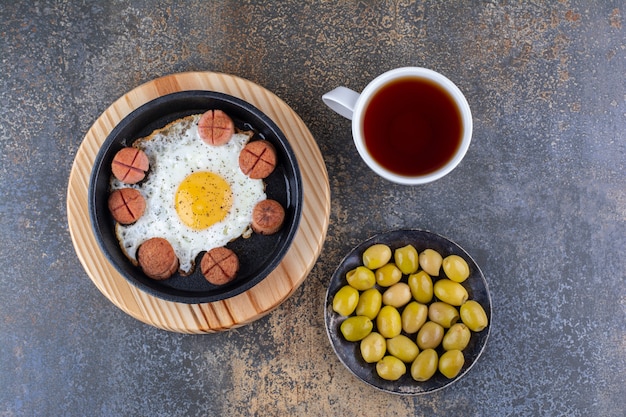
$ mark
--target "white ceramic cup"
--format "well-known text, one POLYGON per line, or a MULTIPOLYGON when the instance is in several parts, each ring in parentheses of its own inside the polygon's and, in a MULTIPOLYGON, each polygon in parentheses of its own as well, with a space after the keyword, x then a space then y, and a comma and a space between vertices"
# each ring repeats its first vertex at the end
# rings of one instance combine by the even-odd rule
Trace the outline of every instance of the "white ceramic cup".
POLYGON ((471 141, 473 124, 469 105, 465 97, 456 85, 440 73, 422 67, 404 67, 391 70, 380 75, 370 82, 360 94, 346 87, 339 87, 323 95, 322 99, 325 104, 340 115, 352 120, 352 134, 355 145, 361 157, 372 170, 385 179, 399 184, 412 185, 425 184, 436 180, 450 173, 462 160, 468 149, 471 141), (386 168, 376 161, 365 145, 364 130, 363 125, 365 112, 373 96, 384 87, 395 81, 407 78, 416 78, 425 80, 437 86, 451 97, 460 115, 461 123, 461 128, 459 145, 445 164, 430 172, 417 175, 405 175, 394 172, 386 168))

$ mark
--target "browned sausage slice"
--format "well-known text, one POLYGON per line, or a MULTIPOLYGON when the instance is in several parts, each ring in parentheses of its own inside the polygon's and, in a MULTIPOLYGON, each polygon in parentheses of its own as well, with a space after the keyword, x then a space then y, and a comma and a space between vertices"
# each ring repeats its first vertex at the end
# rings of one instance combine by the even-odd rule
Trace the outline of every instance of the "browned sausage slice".
POLYGON ((252 217, 252 229, 257 233, 264 235, 274 234, 280 230, 284 221, 285 215, 285 211, 281 204, 274 200, 267 199, 261 201, 254 207, 252 217))
POLYGON ((207 281, 215 285, 223 285, 233 280, 235 277, 239 269, 239 261, 237 255, 231 250, 225 247, 218 247, 206 252, 201 261, 201 270, 207 281))
POLYGON ((263 140, 259 140, 248 143, 241 151, 239 157, 239 164, 243 173, 253 179, 263 179, 270 175, 274 170, 276 166, 276 151, 274 147, 270 142, 263 140))
POLYGON ((134 184, 144 179, 149 167, 149 160, 146 154, 139 149, 132 147, 128 147, 122 149, 115 155, 111 166, 113 175, 119 180, 128 184, 134 184))
POLYGON ((146 207, 146 202, 144 198, 138 190, 131 188, 122 188, 112 192, 108 200, 108 206, 111 213, 115 220, 121 224, 127 225, 133 223, 143 215, 146 207))
POLYGON ((179 266, 179 261, 170 243, 165 239, 157 237, 158 238, 152 238, 142 243, 138 250, 137 255, 138 262, 146 275, 151 278, 157 280, 163 280, 172 276, 179 266))
POLYGON ((221 110, 209 110, 200 117, 198 124, 198 134, 203 141, 211 145, 218 146, 227 143, 231 138, 234 132, 234 124, 232 119, 225 113, 221 110))

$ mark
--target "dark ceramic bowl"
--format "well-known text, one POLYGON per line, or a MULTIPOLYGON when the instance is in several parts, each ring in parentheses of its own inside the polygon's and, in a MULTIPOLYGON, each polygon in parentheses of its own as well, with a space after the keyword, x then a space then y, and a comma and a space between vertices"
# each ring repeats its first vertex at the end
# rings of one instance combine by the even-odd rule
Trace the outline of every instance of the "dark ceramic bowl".
MULTIPOLYGON (((403 395, 418 395, 433 392, 448 386, 463 377, 477 361, 484 349, 491 329, 491 300, 486 281, 476 262, 459 245, 437 234, 420 230, 396 230, 376 235, 358 245, 342 261, 332 276, 326 295, 325 312, 325 321, 327 333, 333 348, 342 363, 360 380, 382 391, 403 395), (340 330, 340 325, 346 319, 332 310, 333 297, 340 288, 347 284, 346 273, 362 264, 362 256, 365 249, 378 242, 388 245, 392 250, 411 244, 420 252, 428 248, 436 250, 444 257, 454 254, 462 257, 469 264, 470 276, 462 283, 469 293, 469 299, 475 300, 481 304, 487 315, 490 324, 480 332, 472 332, 469 344, 463 352, 465 360, 464 366, 455 378, 449 379, 437 371, 432 378, 424 382, 416 382, 410 375, 410 364, 406 364, 408 372, 397 381, 387 381, 377 375, 374 363, 366 363, 361 355, 359 342, 346 342, 340 330)), ((446 275, 442 271, 439 277, 433 277, 433 283, 446 275)), ((437 353, 443 353, 440 346, 437 353)), ((415 335, 406 335, 414 339, 415 335)), ((378 287, 382 293, 384 289, 378 287)), ((406 276, 402 279, 406 282, 406 276)))
MULTIPOLYGON (((89 213, 95 235, 102 250, 111 263, 129 282, 150 294, 165 300, 186 303, 205 303, 226 299, 242 293, 260 282, 277 267, 288 250, 297 231, 302 211, 302 181, 296 158, 286 138, 274 122, 252 105, 240 99, 225 94, 208 91, 185 91, 160 97, 138 108, 121 121, 108 136, 96 157, 89 185, 89 213), (286 212, 285 224, 278 233, 268 236, 255 234, 246 239, 240 237, 226 245, 238 255, 240 262, 240 269, 234 281, 222 286, 215 286, 205 280, 197 266, 190 276, 175 275, 165 281, 158 281, 148 278, 139 267, 134 266, 124 254, 115 235, 115 223, 107 207, 112 158, 121 148, 129 146, 137 139, 143 137, 173 121, 189 115, 202 113, 210 109, 221 109, 231 117, 238 128, 255 131, 255 136, 270 141, 277 150, 278 164, 273 173, 265 180, 267 197, 276 200, 282 204, 286 212)), ((204 251, 195 259, 198 266, 204 251)))

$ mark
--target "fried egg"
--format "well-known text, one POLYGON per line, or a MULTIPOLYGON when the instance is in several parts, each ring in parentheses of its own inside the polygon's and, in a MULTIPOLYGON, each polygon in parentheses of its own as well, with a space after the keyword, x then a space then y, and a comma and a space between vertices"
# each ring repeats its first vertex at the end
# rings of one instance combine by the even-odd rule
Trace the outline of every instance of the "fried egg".
MULTIPOLYGON (((136 263, 136 252, 141 243, 153 237, 162 237, 170 242, 180 262, 180 270, 185 274, 192 272, 195 260, 200 252, 225 245, 240 236, 249 237, 252 233, 250 227, 254 206, 266 197, 263 180, 252 179, 242 173, 238 163, 239 154, 250 138, 249 134, 235 133, 227 144, 216 146, 207 144, 198 137, 198 121, 201 115, 193 115, 176 121, 144 138, 137 141, 134 145, 143 150, 150 160, 150 170, 145 181, 131 186, 139 190, 147 201, 144 214, 133 224, 125 226, 118 224, 116 230, 120 245, 128 257, 136 263)), ((114 178, 110 181, 112 190, 129 186, 114 178)))

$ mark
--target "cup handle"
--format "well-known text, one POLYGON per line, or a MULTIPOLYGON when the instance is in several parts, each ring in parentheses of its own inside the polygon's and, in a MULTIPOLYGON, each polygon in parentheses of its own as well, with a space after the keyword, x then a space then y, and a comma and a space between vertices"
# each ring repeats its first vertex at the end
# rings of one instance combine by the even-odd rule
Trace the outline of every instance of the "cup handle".
POLYGON ((322 96, 322 99, 325 104, 334 111, 346 118, 352 120, 354 109, 360 94, 348 88, 340 86, 322 96))

